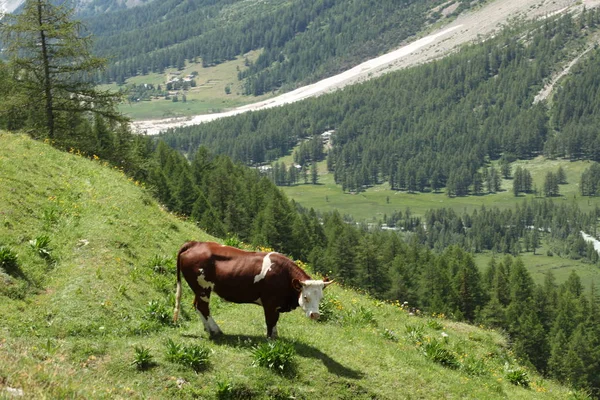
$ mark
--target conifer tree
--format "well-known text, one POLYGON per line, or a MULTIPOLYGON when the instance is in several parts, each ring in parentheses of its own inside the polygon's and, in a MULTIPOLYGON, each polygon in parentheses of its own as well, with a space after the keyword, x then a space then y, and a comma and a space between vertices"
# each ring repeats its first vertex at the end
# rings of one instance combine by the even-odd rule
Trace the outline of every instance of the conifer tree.
POLYGON ((66 133, 69 125, 67 121, 68 117, 89 112, 124 122, 124 117, 115 110, 115 105, 119 97, 114 93, 97 89, 92 77, 105 66, 105 60, 95 57, 91 53, 91 41, 89 36, 85 36, 85 30, 81 23, 72 19, 73 10, 64 4, 57 5, 47 0, 26 0, 22 13, 15 15, 7 15, 0 28, 11 64, 24 95, 20 97, 23 106, 36 127, 45 131, 49 139, 59 138, 59 133, 66 133))
POLYGON ((315 185, 318 183, 318 175, 317 164, 314 160, 311 164, 311 182, 314 186, 315 185))

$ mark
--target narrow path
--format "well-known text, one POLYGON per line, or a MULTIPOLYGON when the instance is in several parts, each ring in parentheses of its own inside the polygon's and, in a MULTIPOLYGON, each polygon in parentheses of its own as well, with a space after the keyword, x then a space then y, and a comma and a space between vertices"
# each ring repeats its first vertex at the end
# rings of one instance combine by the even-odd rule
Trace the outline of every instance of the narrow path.
POLYGON ((571 68, 587 53, 595 46, 592 44, 581 53, 574 58, 564 69, 553 78, 551 82, 546 85, 535 97, 533 103, 535 104, 543 100, 547 99, 552 92, 554 87, 558 82, 561 78, 568 74, 571 68))

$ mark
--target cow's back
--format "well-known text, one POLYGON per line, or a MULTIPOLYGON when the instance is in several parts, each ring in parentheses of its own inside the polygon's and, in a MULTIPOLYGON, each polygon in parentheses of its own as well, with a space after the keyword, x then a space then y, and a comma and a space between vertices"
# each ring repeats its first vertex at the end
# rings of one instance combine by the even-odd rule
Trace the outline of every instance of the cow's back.
POLYGON ((201 286, 210 286, 219 296, 228 301, 241 303, 254 302, 259 298, 264 283, 254 284, 254 277, 260 273, 263 260, 266 253, 256 252, 249 252, 212 242, 188 242, 181 250, 179 256, 182 273, 190 285, 195 286, 198 281, 201 286))

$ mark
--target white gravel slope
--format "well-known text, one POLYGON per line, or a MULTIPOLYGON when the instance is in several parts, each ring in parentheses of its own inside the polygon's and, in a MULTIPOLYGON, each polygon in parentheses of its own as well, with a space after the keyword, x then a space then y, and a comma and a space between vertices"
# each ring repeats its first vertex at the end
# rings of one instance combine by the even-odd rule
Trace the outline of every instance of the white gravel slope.
POLYGON ((391 52, 365 62, 345 72, 267 100, 247 105, 224 112, 190 117, 137 121, 132 124, 138 131, 153 135, 169 128, 193 125, 250 111, 261 110, 295 102, 337 90, 345 86, 369 79, 391 71, 424 63, 444 56, 455 50, 461 45, 489 35, 513 18, 542 18, 562 12, 568 12, 584 7, 591 8, 600 5, 600 0, 495 0, 477 10, 462 15, 454 21, 425 37, 413 41, 391 52))

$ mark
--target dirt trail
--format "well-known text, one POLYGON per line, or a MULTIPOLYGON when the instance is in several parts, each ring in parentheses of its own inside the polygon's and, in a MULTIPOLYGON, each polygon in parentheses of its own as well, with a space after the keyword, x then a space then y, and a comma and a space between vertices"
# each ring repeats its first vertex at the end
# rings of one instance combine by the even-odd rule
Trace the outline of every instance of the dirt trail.
POLYGON ((393 51, 363 63, 345 72, 267 100, 247 105, 224 112, 191 117, 156 120, 137 121, 132 124, 137 130, 151 135, 170 128, 194 125, 250 111, 266 109, 291 103, 337 90, 345 86, 373 78, 387 72, 420 64, 442 57, 454 51, 461 45, 488 36, 514 18, 543 18, 559 13, 577 10, 583 7, 591 8, 600 5, 600 0, 496 0, 478 9, 460 16, 456 20, 425 37, 413 41, 393 51))
POLYGON ((596 35, 596 39, 584 50, 565 66, 563 70, 558 73, 553 77, 551 82, 547 83, 543 89, 536 95, 533 102, 534 104, 540 101, 547 99, 553 91, 554 87, 558 82, 561 78, 568 74, 572 67, 578 63, 581 58, 591 50, 598 44, 600 43, 600 38, 596 35))

